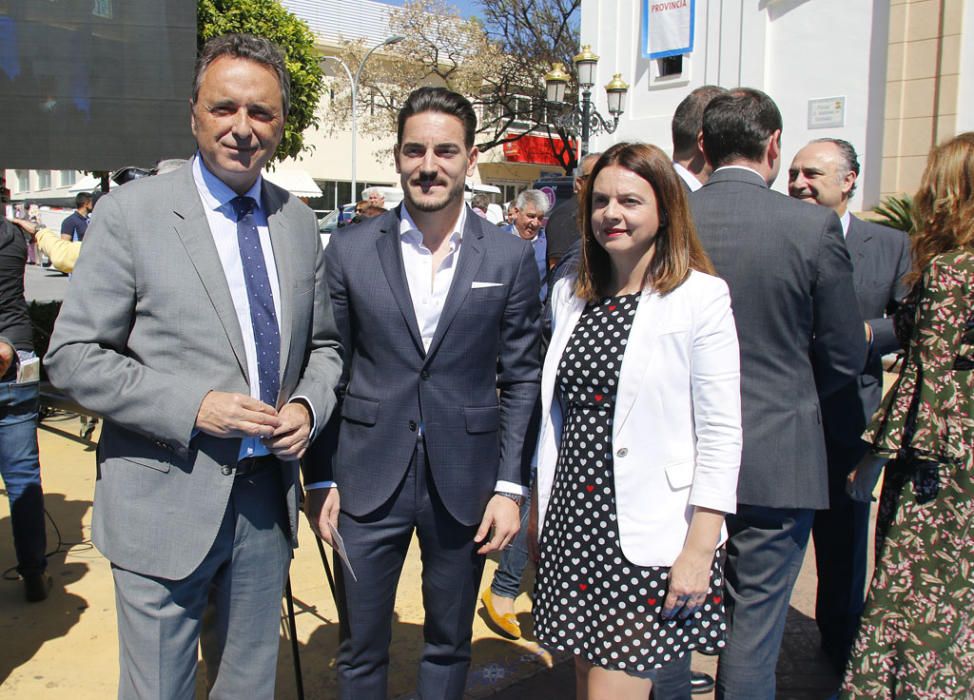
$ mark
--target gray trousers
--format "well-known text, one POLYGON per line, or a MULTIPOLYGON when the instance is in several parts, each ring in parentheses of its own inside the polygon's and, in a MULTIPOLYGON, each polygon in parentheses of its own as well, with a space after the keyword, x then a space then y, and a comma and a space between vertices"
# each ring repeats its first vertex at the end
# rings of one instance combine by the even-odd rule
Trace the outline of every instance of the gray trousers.
POLYGON ((774 700, 776 685, 775 672, 792 591, 801 567, 815 512, 808 509, 782 509, 739 504, 737 513, 727 516, 726 608, 728 620, 727 645, 720 654, 716 693, 717 700, 774 700))
POLYGON ((278 470, 270 467, 251 476, 236 478, 221 527, 211 549, 197 569, 187 579, 171 580, 142 575, 113 565, 120 646, 119 700, 146 699, 192 700, 195 695, 198 644, 202 649, 210 698, 270 700, 274 697, 282 593, 292 554, 284 495, 278 470))

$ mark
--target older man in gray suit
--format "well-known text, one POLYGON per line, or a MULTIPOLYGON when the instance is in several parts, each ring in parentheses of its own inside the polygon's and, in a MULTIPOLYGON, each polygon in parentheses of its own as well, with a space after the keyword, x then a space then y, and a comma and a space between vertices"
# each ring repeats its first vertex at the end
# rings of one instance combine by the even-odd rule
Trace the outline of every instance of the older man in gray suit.
POLYGON ((853 145, 841 139, 825 138, 810 142, 796 154, 789 169, 789 194, 794 198, 832 209, 840 218, 847 248, 853 261, 855 286, 860 312, 865 320, 869 351, 865 369, 857 381, 822 399, 822 410, 828 459, 830 508, 816 512, 812 533, 815 549, 818 578, 816 621, 821 634, 821 645, 839 674, 843 671, 857 631, 864 604, 867 556, 869 504, 851 500, 845 492, 846 477, 869 448, 860 437, 882 397, 882 356, 900 349, 891 317, 908 291, 902 280, 911 267, 909 238, 904 232, 857 218, 847 208, 856 186, 860 167, 853 145))
POLYGON ((246 35, 230 35, 209 41, 198 60, 192 99, 192 128, 199 150, 194 160, 177 171, 127 184, 101 200, 51 342, 47 364, 52 381, 83 405, 106 416, 99 448, 93 529, 93 541, 113 564, 120 640, 120 698, 193 698, 198 647, 201 641, 211 698, 272 698, 274 694, 280 602, 297 527, 298 459, 332 410, 341 367, 339 339, 329 305, 323 255, 313 211, 259 176, 281 139, 289 101, 289 81, 282 54, 271 42, 246 35))
POLYGON ((327 249, 328 273, 336 320, 349 355, 341 414, 310 453, 307 511, 314 528, 326 536, 329 523, 341 531, 357 581, 340 569, 341 640, 337 658, 340 697, 349 700, 384 700, 387 696, 389 648, 396 587, 412 534, 416 532, 423 557, 424 647, 419 672, 420 697, 460 700, 470 661, 473 613, 486 553, 504 548, 518 532, 532 446, 529 425, 539 389, 539 277, 531 245, 476 216, 463 203, 464 182, 477 164, 476 115, 468 99, 442 88, 420 88, 410 95, 399 114, 395 158, 405 197, 402 206, 359 226, 334 235, 327 249))
POLYGON ((863 323, 857 309, 852 270, 838 217, 826 209, 806 206, 769 189, 780 168, 781 116, 773 100, 758 90, 739 88, 714 98, 704 112, 703 139, 707 160, 716 168, 708 182, 689 199, 699 235, 719 274, 730 287, 741 350, 743 429, 744 439, 736 515, 726 518, 730 538, 727 547, 728 641, 718 668, 717 698, 761 700, 775 697, 775 669, 791 592, 802 562, 815 509, 828 508, 828 482, 819 397, 829 396, 855 380, 863 368, 866 347, 863 323))

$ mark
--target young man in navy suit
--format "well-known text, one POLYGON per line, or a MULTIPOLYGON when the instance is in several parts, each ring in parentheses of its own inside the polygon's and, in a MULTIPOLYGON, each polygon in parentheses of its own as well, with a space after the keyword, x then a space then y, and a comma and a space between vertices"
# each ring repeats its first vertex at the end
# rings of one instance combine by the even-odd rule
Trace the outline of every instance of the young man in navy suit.
POLYGON ((464 203, 464 184, 477 165, 476 115, 466 98, 442 88, 420 88, 410 95, 399 114, 395 158, 405 196, 401 207, 333 236, 326 253, 331 296, 348 363, 342 383, 340 414, 311 451, 306 509, 312 526, 328 541, 330 524, 341 532, 356 581, 338 565, 341 626, 337 666, 341 699, 385 699, 395 592, 409 543, 415 531, 422 551, 425 644, 419 672, 419 696, 429 698, 462 698, 470 659, 472 622, 485 554, 505 548, 518 531, 534 439, 527 433, 539 389, 539 278, 531 245, 474 215, 464 203))

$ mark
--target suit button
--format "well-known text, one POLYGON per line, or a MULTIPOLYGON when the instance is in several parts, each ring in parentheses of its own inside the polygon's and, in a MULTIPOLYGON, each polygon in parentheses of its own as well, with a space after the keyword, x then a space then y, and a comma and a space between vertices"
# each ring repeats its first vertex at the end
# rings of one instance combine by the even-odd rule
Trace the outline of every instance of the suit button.
POLYGON ((231 467, 226 465, 225 465, 221 467, 221 474, 225 476, 227 476, 231 475, 232 471, 231 467))
POLYGON ((415 432, 417 429, 417 423, 414 421, 410 420, 408 424, 408 427, 411 432, 415 432))
POLYGON ((620 458, 623 458, 627 456, 628 452, 627 448, 621 448, 616 452, 616 456, 620 458))
POLYGON ((427 370, 423 370, 420 375, 422 380, 428 380, 430 376, 430 374, 427 370))

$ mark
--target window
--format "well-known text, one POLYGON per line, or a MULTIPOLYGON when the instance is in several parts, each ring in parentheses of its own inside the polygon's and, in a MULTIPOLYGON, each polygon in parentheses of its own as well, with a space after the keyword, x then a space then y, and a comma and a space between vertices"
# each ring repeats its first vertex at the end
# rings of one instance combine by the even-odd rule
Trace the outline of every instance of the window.
POLYGON ((658 68, 658 77, 662 78, 681 75, 683 72, 683 55, 676 55, 657 60, 658 68))
POLYGON ((41 190, 50 189, 52 186, 51 170, 37 170, 38 182, 38 189, 41 190))
POLYGON ((17 192, 26 192, 30 190, 29 179, 29 172, 26 170, 16 170, 17 192))
POLYGON ((61 170, 60 173, 60 187, 66 187, 75 184, 76 180, 76 172, 71 170, 61 170))

